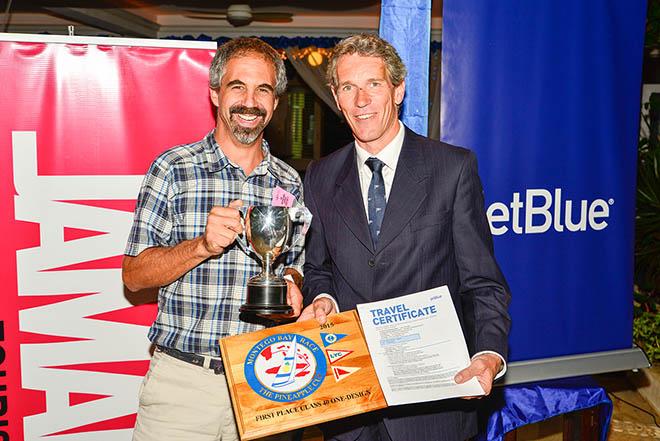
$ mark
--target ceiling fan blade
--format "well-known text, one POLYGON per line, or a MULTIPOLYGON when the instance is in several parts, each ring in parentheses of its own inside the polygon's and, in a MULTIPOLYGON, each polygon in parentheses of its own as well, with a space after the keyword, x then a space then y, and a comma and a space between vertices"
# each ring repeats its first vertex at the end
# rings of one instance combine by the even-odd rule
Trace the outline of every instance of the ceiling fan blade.
POLYGON ((226 14, 227 10, 226 8, 211 8, 201 7, 188 6, 184 7, 180 7, 180 9, 187 12, 196 13, 200 13, 221 14, 226 14))
POLYGON ((289 13, 275 12, 253 12, 253 20, 255 21, 277 23, 287 23, 292 21, 293 14, 289 13))
POLYGON ((293 21, 292 18, 263 18, 255 17, 254 16, 253 21, 261 22, 274 23, 289 23, 293 21))
POLYGON ((227 15, 225 14, 185 14, 184 16, 189 18, 207 20, 216 20, 227 19, 227 15))

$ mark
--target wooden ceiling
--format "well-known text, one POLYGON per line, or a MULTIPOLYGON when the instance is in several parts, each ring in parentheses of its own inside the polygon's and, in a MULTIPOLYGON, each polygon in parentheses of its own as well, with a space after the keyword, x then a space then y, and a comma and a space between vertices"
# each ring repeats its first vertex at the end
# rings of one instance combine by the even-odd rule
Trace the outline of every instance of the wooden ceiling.
MULTIPOLYGON (((208 35, 212 37, 247 35, 276 36, 343 36, 358 32, 377 31, 380 12, 380 1, 368 0, 334 0, 330 1, 294 0, 281 1, 263 0, 248 2, 244 0, 194 0, 188 1, 166 0, 52 0, 29 1, 13 0, 0 2, 1 11, 5 12, 9 5, 9 14, 2 14, 2 32, 17 32, 66 34, 69 25, 74 26, 76 35, 105 35, 150 38, 160 38, 172 35, 208 35), (237 20, 228 20, 226 16, 229 7, 237 4, 249 5, 252 19, 246 18, 247 24, 237 26, 237 20)), ((435 0, 432 7, 432 27, 434 39, 439 39, 442 5, 441 0, 435 0)))

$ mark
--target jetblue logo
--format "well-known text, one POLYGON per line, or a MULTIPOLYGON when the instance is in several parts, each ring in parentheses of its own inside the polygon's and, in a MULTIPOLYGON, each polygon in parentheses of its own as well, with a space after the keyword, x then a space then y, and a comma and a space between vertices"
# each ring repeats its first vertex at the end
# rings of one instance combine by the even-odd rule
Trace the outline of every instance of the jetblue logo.
POLYGON ((610 213, 610 208, 614 203, 613 199, 576 200, 564 199, 560 188, 556 188, 553 193, 544 189, 529 189, 523 194, 514 191, 511 203, 495 202, 488 207, 487 215, 492 235, 502 235, 510 231, 516 234, 535 234, 544 233, 552 229, 558 232, 574 232, 585 231, 589 229, 597 231, 605 229, 608 225, 608 220, 610 213))

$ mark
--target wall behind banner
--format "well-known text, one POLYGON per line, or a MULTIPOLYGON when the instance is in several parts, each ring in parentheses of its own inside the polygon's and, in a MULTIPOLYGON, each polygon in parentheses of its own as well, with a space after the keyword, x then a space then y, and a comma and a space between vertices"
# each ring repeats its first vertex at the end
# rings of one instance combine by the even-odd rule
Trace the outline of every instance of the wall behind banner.
POLYGON ((3 283, 0 333, 0 393, 9 411, 0 417, 0 439, 33 440, 76 434, 78 440, 130 440, 137 407, 137 390, 150 360, 146 333, 155 313, 154 305, 131 306, 140 299, 124 291, 119 268, 141 179, 156 154, 173 145, 200 139, 213 125, 212 107, 208 95, 208 68, 216 45, 196 43, 196 48, 146 47, 157 43, 137 39, 128 46, 115 45, 116 40, 95 38, 91 44, 84 39, 70 39, 71 44, 0 40, 0 156, 0 227, 4 234, 0 246, 0 265, 3 283))
POLYGON ((442 137, 444 141, 474 149, 478 155, 497 256, 512 289, 512 326, 510 359, 521 360, 630 348, 632 344, 632 277, 636 163, 642 56, 646 2, 547 0, 528 2, 509 0, 445 0, 443 19, 442 137))

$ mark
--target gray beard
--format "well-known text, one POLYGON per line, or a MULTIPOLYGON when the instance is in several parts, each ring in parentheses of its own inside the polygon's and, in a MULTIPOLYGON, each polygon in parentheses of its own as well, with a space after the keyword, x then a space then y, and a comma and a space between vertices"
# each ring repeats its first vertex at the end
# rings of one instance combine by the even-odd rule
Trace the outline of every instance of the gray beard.
POLYGON ((251 129, 244 128, 237 124, 232 121, 231 130, 234 136, 240 143, 248 145, 253 144, 265 128, 265 124, 262 122, 257 126, 251 129))

